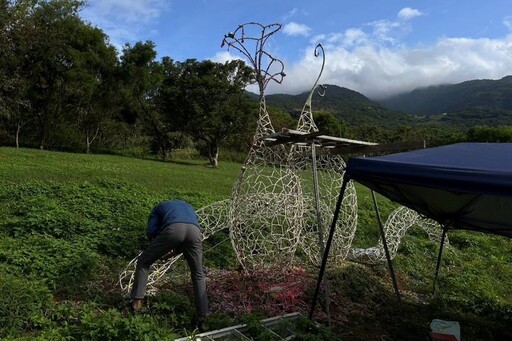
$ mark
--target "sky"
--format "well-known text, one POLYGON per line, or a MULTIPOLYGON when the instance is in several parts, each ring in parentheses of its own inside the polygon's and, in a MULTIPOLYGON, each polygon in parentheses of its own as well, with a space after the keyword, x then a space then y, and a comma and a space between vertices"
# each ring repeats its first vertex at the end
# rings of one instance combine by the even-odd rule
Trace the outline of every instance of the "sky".
POLYGON ((267 94, 278 93, 297 94, 311 89, 320 72, 323 57, 314 57, 314 47, 321 43, 325 53, 325 67, 319 81, 322 84, 332 84, 355 90, 372 99, 377 100, 422 87, 441 84, 453 84, 475 79, 499 79, 512 73, 512 0, 309 0, 255 0, 88 0, 88 5, 79 13, 83 19, 104 31, 113 45, 121 52, 124 44, 150 40, 155 43, 159 59, 166 55, 176 61, 184 61, 190 58, 220 62, 244 57, 235 50, 220 46, 224 35, 235 30, 240 25, 254 21, 263 25, 280 24, 281 28, 268 39, 264 50, 284 63, 286 76, 281 83, 270 83, 265 90, 267 94))

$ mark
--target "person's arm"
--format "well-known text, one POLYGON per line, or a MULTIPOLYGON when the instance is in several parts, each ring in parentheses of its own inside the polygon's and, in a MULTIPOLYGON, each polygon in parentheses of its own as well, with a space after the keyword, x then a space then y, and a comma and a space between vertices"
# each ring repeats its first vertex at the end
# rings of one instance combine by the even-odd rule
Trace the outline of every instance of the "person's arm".
POLYGON ((158 206, 152 210, 148 219, 148 223, 147 230, 146 229, 147 234, 150 238, 154 238, 158 233, 160 229, 161 222, 160 221, 160 216, 158 213, 158 206))

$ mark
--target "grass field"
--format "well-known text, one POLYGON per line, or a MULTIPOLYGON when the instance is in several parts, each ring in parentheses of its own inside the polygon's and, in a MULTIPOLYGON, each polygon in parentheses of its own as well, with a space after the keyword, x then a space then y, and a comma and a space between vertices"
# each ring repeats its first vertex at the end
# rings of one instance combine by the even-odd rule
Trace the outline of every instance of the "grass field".
MULTIPOLYGON (((198 207, 229 198, 241 164, 221 161, 218 169, 207 167, 203 160, 165 162, 108 155, 87 155, 0 147, 0 290, 4 298, 0 302, 0 338, 8 340, 50 340, 73 339, 107 340, 172 339, 178 336, 192 335, 189 324, 192 314, 188 278, 176 275, 176 282, 148 301, 145 313, 133 317, 119 308, 124 298, 117 285, 117 276, 127 262, 145 245, 144 226, 150 209, 157 201, 176 197, 188 200, 198 207)), ((331 294, 331 326, 312 336, 310 325, 304 324, 298 335, 308 340, 425 340, 431 319, 460 321, 463 340, 504 340, 512 337, 509 326, 512 319, 512 242, 507 238, 457 231, 449 234, 450 243, 445 249, 437 290, 432 294, 432 285, 438 246, 417 229, 411 229, 404 238, 393 261, 402 297, 401 302, 396 299, 385 264, 365 265, 347 262, 328 272, 331 294)), ((240 273, 227 234, 208 240, 205 256, 207 265, 211 270, 209 287, 212 311, 208 328, 218 329, 242 322, 251 323, 269 314, 297 310, 307 311, 317 271, 288 273, 285 279, 273 268, 245 276, 240 273), (289 285, 287 296, 263 294, 257 289, 270 283, 277 286, 289 285), (276 300, 288 311, 276 310, 276 300), (247 299, 257 308, 247 309, 247 299)), ((355 246, 368 247, 377 245, 378 235, 370 192, 358 185, 359 215, 355 246)), ((379 197, 383 219, 396 205, 379 197)), ((327 326, 326 314, 318 321, 327 326)))
POLYGON ((147 160, 111 155, 92 155, 42 151, 27 149, 0 148, 0 176, 3 181, 17 183, 29 180, 38 180, 64 182, 80 182, 106 179, 122 181, 137 184, 154 193, 165 194, 171 190, 175 191, 207 193, 211 195, 226 198, 230 196, 233 183, 242 165, 229 162, 222 162, 218 168, 211 168, 206 166, 206 161, 200 160, 194 160, 163 162, 156 160, 147 160))

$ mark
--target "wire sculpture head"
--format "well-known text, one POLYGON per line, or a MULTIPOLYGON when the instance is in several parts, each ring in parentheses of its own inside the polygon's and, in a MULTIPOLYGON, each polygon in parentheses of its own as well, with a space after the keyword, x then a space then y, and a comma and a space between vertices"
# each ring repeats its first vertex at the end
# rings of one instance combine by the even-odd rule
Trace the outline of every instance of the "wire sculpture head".
POLYGON ((266 41, 281 28, 281 24, 276 24, 264 25, 254 22, 249 22, 238 26, 236 30, 225 35, 221 43, 221 47, 227 46, 228 50, 232 48, 236 50, 244 56, 253 68, 255 73, 255 80, 258 85, 261 95, 270 81, 275 81, 280 85, 286 75, 284 72, 284 63, 264 50, 266 41))

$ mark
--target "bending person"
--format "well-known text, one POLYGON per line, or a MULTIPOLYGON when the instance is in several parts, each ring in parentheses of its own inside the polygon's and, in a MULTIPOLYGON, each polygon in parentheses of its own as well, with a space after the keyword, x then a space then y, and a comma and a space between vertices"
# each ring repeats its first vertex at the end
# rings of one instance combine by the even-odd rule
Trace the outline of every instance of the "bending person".
POLYGON ((203 254, 202 247, 202 236, 196 213, 191 205, 183 201, 177 200, 171 200, 160 203, 152 209, 148 221, 147 234, 152 239, 149 245, 138 258, 135 273, 134 282, 131 293, 133 311, 137 311, 141 308, 147 284, 150 266, 159 259, 172 257, 182 252, 190 268, 195 301, 196 315, 195 323, 197 328, 202 329, 208 310, 208 301, 205 280, 202 263, 203 254))

